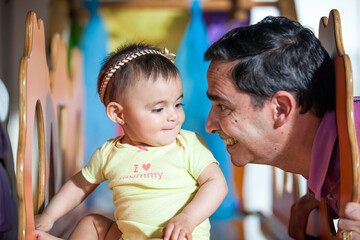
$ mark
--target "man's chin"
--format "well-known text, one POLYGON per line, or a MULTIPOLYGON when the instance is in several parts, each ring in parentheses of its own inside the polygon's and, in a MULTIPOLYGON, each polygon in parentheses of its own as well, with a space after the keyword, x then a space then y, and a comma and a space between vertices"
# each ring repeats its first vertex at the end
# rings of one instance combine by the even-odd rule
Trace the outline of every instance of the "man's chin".
POLYGON ((232 164, 236 166, 237 167, 243 167, 249 162, 244 161, 241 159, 234 157, 231 155, 230 156, 232 164))
POLYGON ((240 156, 243 155, 243 149, 241 148, 241 144, 236 140, 232 140, 234 141, 230 144, 226 144, 226 149, 230 156, 232 164, 238 167, 242 167, 246 165, 249 162, 243 157, 240 156))

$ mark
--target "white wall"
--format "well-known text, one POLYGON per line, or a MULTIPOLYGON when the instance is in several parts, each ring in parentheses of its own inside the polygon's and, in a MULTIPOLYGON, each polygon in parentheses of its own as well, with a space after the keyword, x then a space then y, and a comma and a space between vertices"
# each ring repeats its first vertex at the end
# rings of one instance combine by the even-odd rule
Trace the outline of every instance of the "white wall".
MULTIPOLYGON (((355 79, 354 94, 358 96, 360 95, 360 52, 360 46, 359 42, 360 32, 359 20, 360 12, 360 1, 356 0, 341 0, 343 1, 335 0, 295 0, 298 21, 303 25, 308 27, 313 30, 317 37, 318 33, 320 19, 324 16, 328 17, 329 13, 332 9, 337 9, 340 14, 342 26, 342 32, 345 51, 349 56, 352 62, 353 74, 354 79, 355 79)), ((251 23, 256 23, 268 15, 278 15, 279 11, 275 8, 271 7, 255 7, 251 13, 251 23)))
POLYGON ((359 42, 360 32, 359 20, 360 12, 360 2, 356 0, 319 0, 315 1, 311 0, 297 0, 296 3, 298 18, 301 23, 312 28, 318 36, 319 21, 322 16, 328 17, 329 12, 333 9, 337 9, 339 12, 341 17, 343 40, 345 51, 349 56, 352 62, 353 76, 355 80, 354 90, 354 94, 358 96, 360 95, 360 58, 360 46, 359 42))

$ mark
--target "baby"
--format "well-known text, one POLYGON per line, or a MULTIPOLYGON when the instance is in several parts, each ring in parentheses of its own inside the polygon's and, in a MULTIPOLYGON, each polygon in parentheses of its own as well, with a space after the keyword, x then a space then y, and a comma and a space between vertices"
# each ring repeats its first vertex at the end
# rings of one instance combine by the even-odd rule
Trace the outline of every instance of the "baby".
POLYGON ((112 54, 103 65, 98 78, 98 91, 102 102, 106 107, 106 113, 110 120, 121 125, 125 135, 108 140, 94 152, 87 165, 67 182, 63 186, 50 202, 41 215, 35 218, 38 239, 55 239, 47 233, 56 221, 83 201, 100 183, 109 180, 109 187, 113 192, 113 199, 116 209, 114 214, 115 222, 100 215, 89 215, 82 219, 71 234, 69 239, 111 239, 138 240, 154 238, 187 240, 209 240, 210 236, 209 216, 217 209, 227 194, 227 184, 218 164, 201 136, 194 132, 181 129, 185 116, 182 104, 183 95, 182 84, 178 69, 173 62, 174 55, 168 53, 165 48, 164 54, 157 49, 143 44, 131 44, 120 49, 112 54))

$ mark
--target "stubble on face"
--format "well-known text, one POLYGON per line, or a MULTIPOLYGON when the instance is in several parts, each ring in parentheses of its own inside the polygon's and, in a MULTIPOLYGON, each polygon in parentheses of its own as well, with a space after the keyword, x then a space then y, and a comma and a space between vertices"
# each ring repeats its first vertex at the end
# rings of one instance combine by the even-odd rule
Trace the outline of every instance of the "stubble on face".
POLYGON ((225 62, 215 61, 210 64, 208 72, 208 89, 207 93, 209 98, 212 102, 212 108, 210 112, 207 124, 207 131, 213 133, 217 132, 226 145, 232 161, 235 166, 243 166, 249 163, 265 163, 269 146, 267 138, 268 134, 269 120, 266 108, 259 109, 253 105, 250 95, 239 89, 232 77, 232 69, 236 63, 230 62, 225 62))

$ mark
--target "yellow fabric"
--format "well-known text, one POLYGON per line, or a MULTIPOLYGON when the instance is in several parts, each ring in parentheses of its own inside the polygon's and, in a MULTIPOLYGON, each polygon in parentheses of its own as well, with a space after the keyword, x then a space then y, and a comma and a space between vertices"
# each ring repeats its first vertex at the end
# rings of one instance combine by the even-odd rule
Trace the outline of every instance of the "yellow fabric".
POLYGON ((167 47, 172 52, 176 52, 188 23, 190 18, 190 13, 188 10, 172 8, 131 8, 109 7, 99 7, 99 14, 104 21, 105 27, 109 34, 110 40, 110 51, 116 50, 119 46, 127 43, 138 42, 142 41, 149 44, 154 45, 160 48, 167 47))
MULTIPOLYGON (((139 240, 149 238, 160 238, 164 227, 170 219, 180 212, 191 200, 199 188, 197 179, 203 170, 211 163, 218 163, 213 156, 202 137, 196 133, 182 130, 173 144, 161 147, 150 147, 142 148, 120 143, 121 137, 109 140, 100 148, 95 151, 89 162, 82 171, 85 178, 91 183, 98 184, 109 179, 109 187, 113 192, 113 199, 116 209, 114 214, 119 228, 123 233, 123 240, 139 240)), ((193 240, 208 240, 210 227, 208 218, 193 231, 193 240)))

